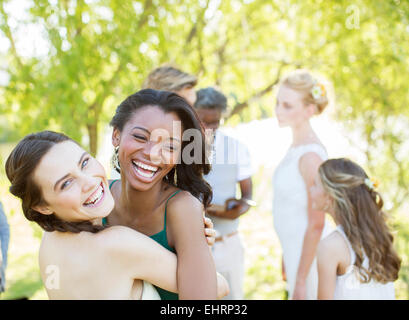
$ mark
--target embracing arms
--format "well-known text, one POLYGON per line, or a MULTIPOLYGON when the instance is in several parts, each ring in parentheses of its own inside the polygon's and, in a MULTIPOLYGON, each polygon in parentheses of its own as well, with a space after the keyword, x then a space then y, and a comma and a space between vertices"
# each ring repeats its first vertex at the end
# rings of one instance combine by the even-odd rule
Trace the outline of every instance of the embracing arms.
MULTIPOLYGON (((129 272, 130 278, 144 280, 168 291, 175 292, 179 292, 177 282, 177 259, 176 255, 163 247, 152 239, 130 228, 121 226, 113 226, 102 232, 105 233, 105 247, 108 251, 110 259, 120 264, 120 269, 124 272, 129 272)), ((227 295, 229 291, 228 283, 221 275, 217 274, 217 298, 221 298, 227 295)))
POLYGON ((216 299, 217 294, 216 277, 216 272, 213 258, 203 235, 203 206, 201 202, 194 197, 189 192, 183 191, 169 201, 168 210, 169 244, 175 248, 178 257, 177 276, 180 299, 216 299))

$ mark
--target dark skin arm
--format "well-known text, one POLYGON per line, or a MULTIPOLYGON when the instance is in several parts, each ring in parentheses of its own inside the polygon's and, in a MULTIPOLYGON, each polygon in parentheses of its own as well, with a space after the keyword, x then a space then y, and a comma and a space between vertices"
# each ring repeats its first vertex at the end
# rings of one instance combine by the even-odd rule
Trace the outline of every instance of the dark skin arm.
POLYGON ((251 207, 244 201, 242 199, 252 200, 252 181, 251 177, 246 179, 239 182, 240 186, 241 195, 241 199, 237 199, 233 198, 227 199, 225 203, 226 208, 230 205, 234 206, 231 209, 223 211, 215 210, 208 208, 206 211, 208 215, 228 219, 235 219, 246 213, 251 207))
POLYGON ((200 300, 213 300, 217 298, 217 286, 216 271, 213 259, 204 235, 203 218, 203 206, 199 201, 186 191, 183 191, 169 201, 168 208, 168 226, 169 244, 174 247, 177 253, 177 280, 179 291, 179 299, 200 300))

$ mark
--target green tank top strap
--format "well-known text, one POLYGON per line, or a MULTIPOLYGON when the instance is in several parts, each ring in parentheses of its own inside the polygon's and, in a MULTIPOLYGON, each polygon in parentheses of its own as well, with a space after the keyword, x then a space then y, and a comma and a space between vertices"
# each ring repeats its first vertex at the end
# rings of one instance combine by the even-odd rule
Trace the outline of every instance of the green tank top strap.
POLYGON ((111 189, 113 184, 117 181, 119 181, 119 179, 118 179, 111 181, 111 182, 109 186, 109 189, 111 189))
POLYGON ((166 202, 165 207, 164 222, 164 230, 166 230, 166 224, 167 210, 167 206, 170 199, 172 198, 182 190, 178 190, 172 194, 168 199, 166 202))

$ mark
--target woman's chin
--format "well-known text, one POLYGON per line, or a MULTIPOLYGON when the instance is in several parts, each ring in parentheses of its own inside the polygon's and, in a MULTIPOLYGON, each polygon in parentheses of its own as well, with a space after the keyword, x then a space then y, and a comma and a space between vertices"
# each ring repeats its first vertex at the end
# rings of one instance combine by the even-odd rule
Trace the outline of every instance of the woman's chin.
POLYGON ((154 180, 148 182, 140 179, 137 178, 139 177, 132 176, 132 179, 127 180, 130 184, 131 188, 137 191, 141 191, 140 192, 149 190, 150 189, 155 185, 156 181, 154 180))
POLYGON ((108 196, 103 203, 100 208, 96 208, 95 212, 90 211, 88 217, 89 215, 90 220, 106 218, 113 210, 115 205, 114 200, 112 196, 108 196))
POLYGON ((160 170, 151 177, 145 177, 141 175, 135 170, 133 170, 132 175, 128 177, 128 182, 130 182, 131 186, 134 190, 141 191, 147 191, 151 189, 151 188, 162 181, 164 177, 170 170, 163 171, 165 170, 162 169, 158 169, 160 170))

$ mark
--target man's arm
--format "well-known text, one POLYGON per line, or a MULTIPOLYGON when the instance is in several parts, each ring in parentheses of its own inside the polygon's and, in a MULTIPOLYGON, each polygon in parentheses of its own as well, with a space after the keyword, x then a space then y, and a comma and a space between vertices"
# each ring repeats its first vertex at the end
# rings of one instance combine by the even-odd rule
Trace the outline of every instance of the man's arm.
POLYGON ((250 208, 250 204, 252 200, 252 180, 250 176, 249 178, 239 181, 241 194, 241 198, 239 199, 231 198, 226 200, 226 206, 227 210, 221 211, 212 209, 211 207, 206 211, 209 215, 233 220, 236 219, 247 212, 250 208), (231 208, 228 207, 232 204, 231 208))

